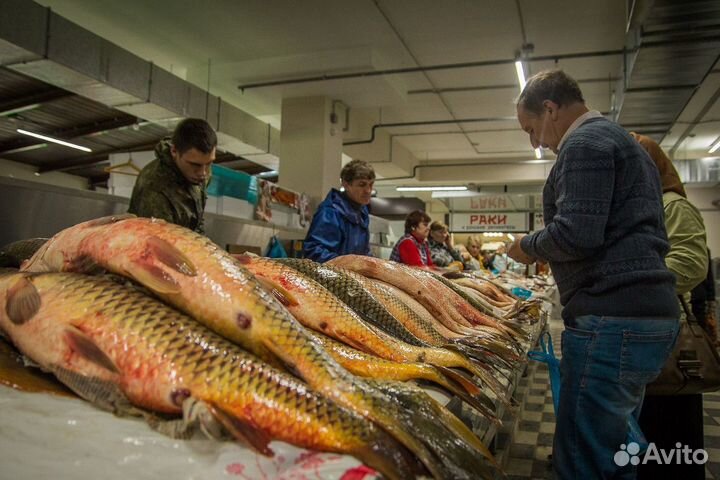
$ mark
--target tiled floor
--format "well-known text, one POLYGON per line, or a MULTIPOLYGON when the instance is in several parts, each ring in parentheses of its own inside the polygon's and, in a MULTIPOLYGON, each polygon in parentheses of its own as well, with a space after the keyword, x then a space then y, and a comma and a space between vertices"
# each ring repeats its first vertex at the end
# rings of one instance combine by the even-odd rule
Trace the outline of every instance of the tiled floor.
MULTIPOLYGON (((499 452, 509 480, 518 479, 554 479, 548 456, 551 452, 555 423, 555 418, 549 381, 547 365, 530 360, 526 376, 519 383, 515 396, 518 403, 515 413, 518 417, 511 427, 505 428, 498 435, 497 441, 499 452), (512 442, 507 450, 506 443, 511 437, 512 442)), ((720 480, 720 392, 704 395, 704 420, 705 448, 710 459, 706 465, 706 478, 720 480)), ((557 318, 549 320, 549 329, 553 339, 555 354, 560 357, 560 337, 563 323, 557 318)), ((504 420, 512 418, 509 413, 504 420)))

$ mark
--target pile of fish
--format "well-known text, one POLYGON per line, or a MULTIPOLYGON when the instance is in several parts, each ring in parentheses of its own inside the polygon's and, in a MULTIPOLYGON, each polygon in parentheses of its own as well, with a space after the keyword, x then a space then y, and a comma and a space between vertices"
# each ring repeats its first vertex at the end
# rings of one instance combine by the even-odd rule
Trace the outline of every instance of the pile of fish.
POLYGON ((141 414, 158 430, 181 437, 196 426, 212 436, 229 436, 269 456, 269 442, 278 439, 306 448, 352 455, 392 480, 429 476, 440 479, 494 478, 498 466, 484 444, 454 415, 407 379, 427 381, 459 398, 494 423, 497 405, 508 401, 506 379, 521 360, 527 338, 526 323, 508 315, 519 310, 516 300, 470 279, 450 280, 429 272, 370 257, 344 256, 324 264, 294 259, 275 260, 229 254, 203 236, 163 221, 125 215, 92 220, 62 231, 44 243, 37 241, 38 251, 19 269, 0 273, 0 330, 31 360, 53 374, 81 397, 116 413, 141 414))

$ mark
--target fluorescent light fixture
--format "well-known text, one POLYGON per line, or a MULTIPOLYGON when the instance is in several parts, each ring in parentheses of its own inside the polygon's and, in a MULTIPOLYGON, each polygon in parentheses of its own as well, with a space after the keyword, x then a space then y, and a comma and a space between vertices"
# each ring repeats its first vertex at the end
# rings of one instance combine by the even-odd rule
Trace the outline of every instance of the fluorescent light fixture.
POLYGON ((531 159, 533 160, 528 160, 524 161, 524 163, 529 164, 541 164, 552 163, 552 160, 546 159, 531 159))
POLYGON ((40 139, 72 148, 87 152, 93 152, 90 148, 85 147, 68 142, 43 135, 35 133, 20 129, 15 130, 19 133, 40 139))
POLYGON ((535 149, 535 153, 536 159, 542 159, 543 157, 543 151, 541 147, 535 149))
POLYGON ((38 103, 35 104, 27 105, 12 109, 7 110, 0 112, 0 116, 8 116, 28 111, 33 110, 39 107, 41 105, 38 103))
POLYGON ((464 186, 428 186, 426 187, 422 186, 418 186, 414 187, 410 186, 408 187, 396 187, 396 191, 466 191, 468 187, 464 186))
POLYGON ((713 153, 717 151, 720 147, 720 139, 718 139, 715 143, 711 145, 710 150, 709 148, 708 153, 713 153))
POLYGON ((515 66, 519 84, 521 86, 520 87, 521 92, 524 88, 526 84, 526 80, 524 70, 523 62, 519 60, 515 62, 515 66))

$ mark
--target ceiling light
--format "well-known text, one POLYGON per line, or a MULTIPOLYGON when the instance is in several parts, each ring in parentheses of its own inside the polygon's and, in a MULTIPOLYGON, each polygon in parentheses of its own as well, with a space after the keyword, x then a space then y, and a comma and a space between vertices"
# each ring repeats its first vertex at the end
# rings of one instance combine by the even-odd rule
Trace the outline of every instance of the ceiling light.
POLYGON ((542 159, 543 157, 543 149, 540 147, 536 148, 535 149, 535 153, 536 159, 542 159))
POLYGON ((541 164, 552 163, 552 160, 546 159, 531 159, 533 160, 528 160, 524 161, 524 163, 529 164, 541 164))
POLYGON ((425 187, 423 186, 417 186, 415 187, 396 187, 396 191, 463 191, 467 190, 467 186, 429 186, 425 187))
POLYGON ((515 64, 516 71, 521 92, 523 90, 526 84, 523 61, 517 60, 515 64))
POLYGON ((90 148, 85 147, 68 142, 43 135, 27 131, 20 129, 15 130, 22 134, 37 138, 65 146, 87 152, 93 152, 90 148))
POLYGON ((263 172, 257 174, 256 176, 260 178, 264 178, 276 176, 278 175, 278 171, 274 170, 271 170, 263 172))
POLYGON ((720 147, 720 139, 718 139, 715 143, 711 145, 710 150, 709 148, 708 153, 713 153, 719 149, 720 147))
POLYGON ((0 112, 0 116, 9 116, 20 113, 36 109, 36 108, 41 107, 40 106, 39 102, 35 104, 27 105, 7 110, 0 112))

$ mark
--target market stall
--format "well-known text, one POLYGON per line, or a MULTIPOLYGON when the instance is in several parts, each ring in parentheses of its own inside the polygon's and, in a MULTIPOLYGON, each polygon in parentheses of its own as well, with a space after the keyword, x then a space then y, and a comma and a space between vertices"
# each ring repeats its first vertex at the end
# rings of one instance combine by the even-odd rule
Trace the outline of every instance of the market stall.
MULTIPOLYGON (((116 467, 117 473, 137 477, 175 471, 184 478, 236 475, 247 478, 359 478, 379 472, 391 478, 412 475, 492 478, 501 471, 487 446, 491 444, 525 364, 525 356, 545 324, 539 301, 519 298, 494 283, 468 275, 460 280, 370 257, 343 256, 323 265, 305 260, 274 261, 245 255, 233 256, 182 228, 153 220, 121 216, 87 222, 62 231, 22 265, 22 272, 7 271, 0 281, 4 311, 0 326, 31 364, 39 364, 81 396, 106 410, 141 418, 118 418, 74 397, 14 391, 25 383, 6 375, 2 390, 4 439, 26 458, 9 459, 18 473, 44 476, 57 469, 71 476, 116 467), (438 457, 423 459, 424 448, 396 433, 396 428, 407 429, 438 457), (388 454, 390 446, 422 460, 424 468, 388 454), (387 284, 415 299, 415 304, 389 292, 387 284), (115 273, 111 279, 87 275, 99 269, 115 273), (493 294, 482 298, 480 291, 490 284, 493 294), (201 322, 235 344, 205 329, 201 322), (362 416, 350 413, 360 404, 362 416), (43 273, 55 270, 84 273, 43 273), (44 452, 57 441, 60 447, 44 452), (361 398, 352 392, 364 388, 361 398)), ((6 347, 6 365, 19 367, 6 347)))

